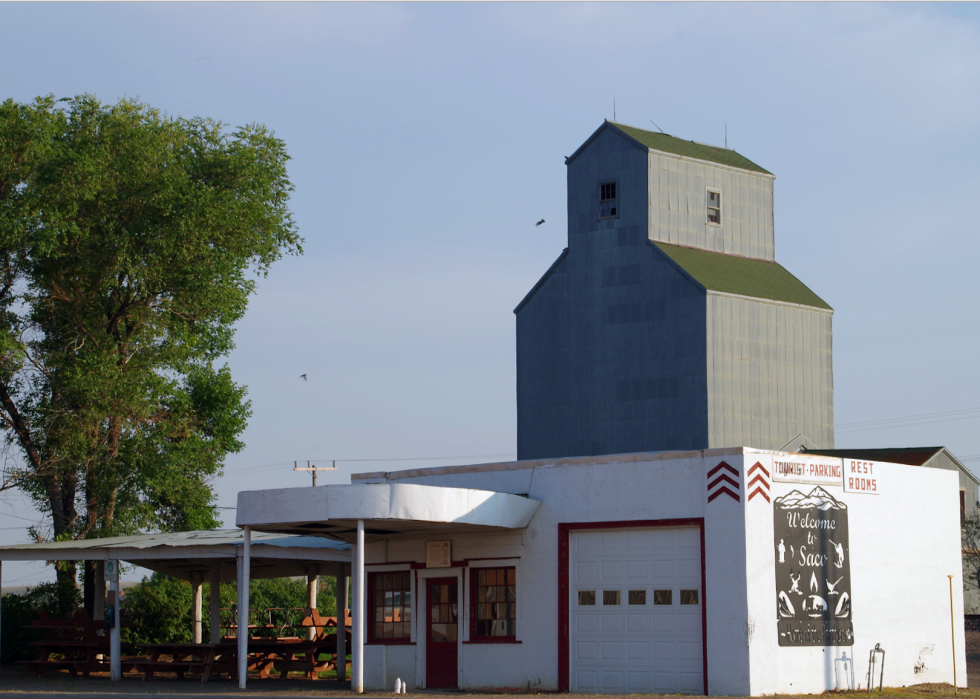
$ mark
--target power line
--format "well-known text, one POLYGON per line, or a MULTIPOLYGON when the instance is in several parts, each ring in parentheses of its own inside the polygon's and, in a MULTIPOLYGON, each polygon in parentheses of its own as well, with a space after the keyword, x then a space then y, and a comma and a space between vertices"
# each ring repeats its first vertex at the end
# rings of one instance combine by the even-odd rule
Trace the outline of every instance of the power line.
POLYGON ((835 431, 843 433, 867 431, 900 427, 934 424, 980 418, 980 407, 922 414, 900 417, 840 424, 836 426, 835 431))
MULTIPOLYGON (((466 459, 491 459, 513 457, 517 456, 512 452, 506 453, 471 455, 430 456, 412 457, 369 458, 349 459, 321 459, 312 461, 334 461, 338 463, 373 463, 432 461, 466 459)), ((284 461, 267 464, 241 468, 229 469, 225 475, 241 475, 276 470, 286 466, 294 465, 294 461, 284 461)))

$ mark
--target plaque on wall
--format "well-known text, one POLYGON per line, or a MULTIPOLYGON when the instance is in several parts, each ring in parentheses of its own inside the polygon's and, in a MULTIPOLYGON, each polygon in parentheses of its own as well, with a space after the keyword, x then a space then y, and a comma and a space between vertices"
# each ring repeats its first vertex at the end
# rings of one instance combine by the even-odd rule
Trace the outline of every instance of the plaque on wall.
POLYGON ((807 496, 796 490, 773 501, 777 621, 779 646, 853 646, 853 631, 851 611, 851 583, 849 569, 849 546, 847 506, 820 487, 814 487, 807 496))
POLYGON ((426 549, 426 568, 446 568, 451 567, 451 541, 428 541, 426 549))

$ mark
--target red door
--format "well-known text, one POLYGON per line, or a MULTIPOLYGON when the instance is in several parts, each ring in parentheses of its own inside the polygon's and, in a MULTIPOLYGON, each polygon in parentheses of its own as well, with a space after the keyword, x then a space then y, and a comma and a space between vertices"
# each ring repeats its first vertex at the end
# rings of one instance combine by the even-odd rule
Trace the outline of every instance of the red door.
POLYGON ((458 686, 458 584, 456 578, 443 578, 426 580, 428 607, 426 661, 426 688, 449 688, 458 686))

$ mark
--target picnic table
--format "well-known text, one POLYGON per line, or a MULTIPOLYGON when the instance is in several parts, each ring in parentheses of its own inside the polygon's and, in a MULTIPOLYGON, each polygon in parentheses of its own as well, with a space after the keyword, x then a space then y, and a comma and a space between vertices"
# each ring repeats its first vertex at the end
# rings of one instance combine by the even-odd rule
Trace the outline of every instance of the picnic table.
POLYGON ((150 681, 154 674, 160 672, 174 672, 182 681, 188 672, 200 671, 202 675, 201 683, 206 683, 213 674, 228 674, 230 678, 237 676, 237 643, 230 641, 223 641, 215 644, 173 643, 144 644, 143 648, 149 657, 145 659, 133 659, 132 664, 136 670, 143 673, 143 681, 150 681))
MULTIPOLYGON (((84 610, 77 610, 71 619, 53 619, 43 610, 39 610, 39 619, 22 628, 47 631, 45 638, 28 644, 37 648, 40 656, 38 660, 17 661, 22 665, 35 671, 36 677, 40 678, 46 670, 67 669, 74 678, 80 674, 85 678, 92 672, 109 671, 110 637, 97 634, 104 628, 103 622, 92 620, 84 610)), ((132 663, 123 660, 123 672, 132 667, 132 663)))
MULTIPOLYGON (((324 632, 328 628, 336 627, 336 617, 324 617, 306 607, 306 615, 294 630, 305 628, 319 629, 313 639, 297 637, 249 637, 247 672, 258 672, 260 678, 267 679, 272 671, 279 672, 279 679, 287 679, 289 672, 303 672, 306 678, 316 680, 318 673, 338 669, 336 634, 324 632), (328 655, 326 659, 320 661, 320 655, 328 655)), ((149 657, 145 659, 132 659, 132 665, 143 674, 143 681, 150 681, 157 672, 174 672, 182 680, 187 673, 202 673, 201 682, 206 683, 214 674, 227 674, 231 679, 238 676, 238 653, 237 638, 230 637, 213 644, 170 643, 146 644, 142 647, 149 657)), ((250 628, 277 628, 276 625, 250 625, 250 628)), ((345 671, 351 664, 344 658, 345 671)))

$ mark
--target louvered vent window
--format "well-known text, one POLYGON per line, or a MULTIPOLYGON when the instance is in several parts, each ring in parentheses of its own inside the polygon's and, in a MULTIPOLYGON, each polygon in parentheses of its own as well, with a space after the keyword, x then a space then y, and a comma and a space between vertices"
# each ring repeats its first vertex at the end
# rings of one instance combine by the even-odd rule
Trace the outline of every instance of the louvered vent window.
POLYGON ((617 196, 617 182, 599 183, 599 218, 613 218, 618 215, 617 196))

